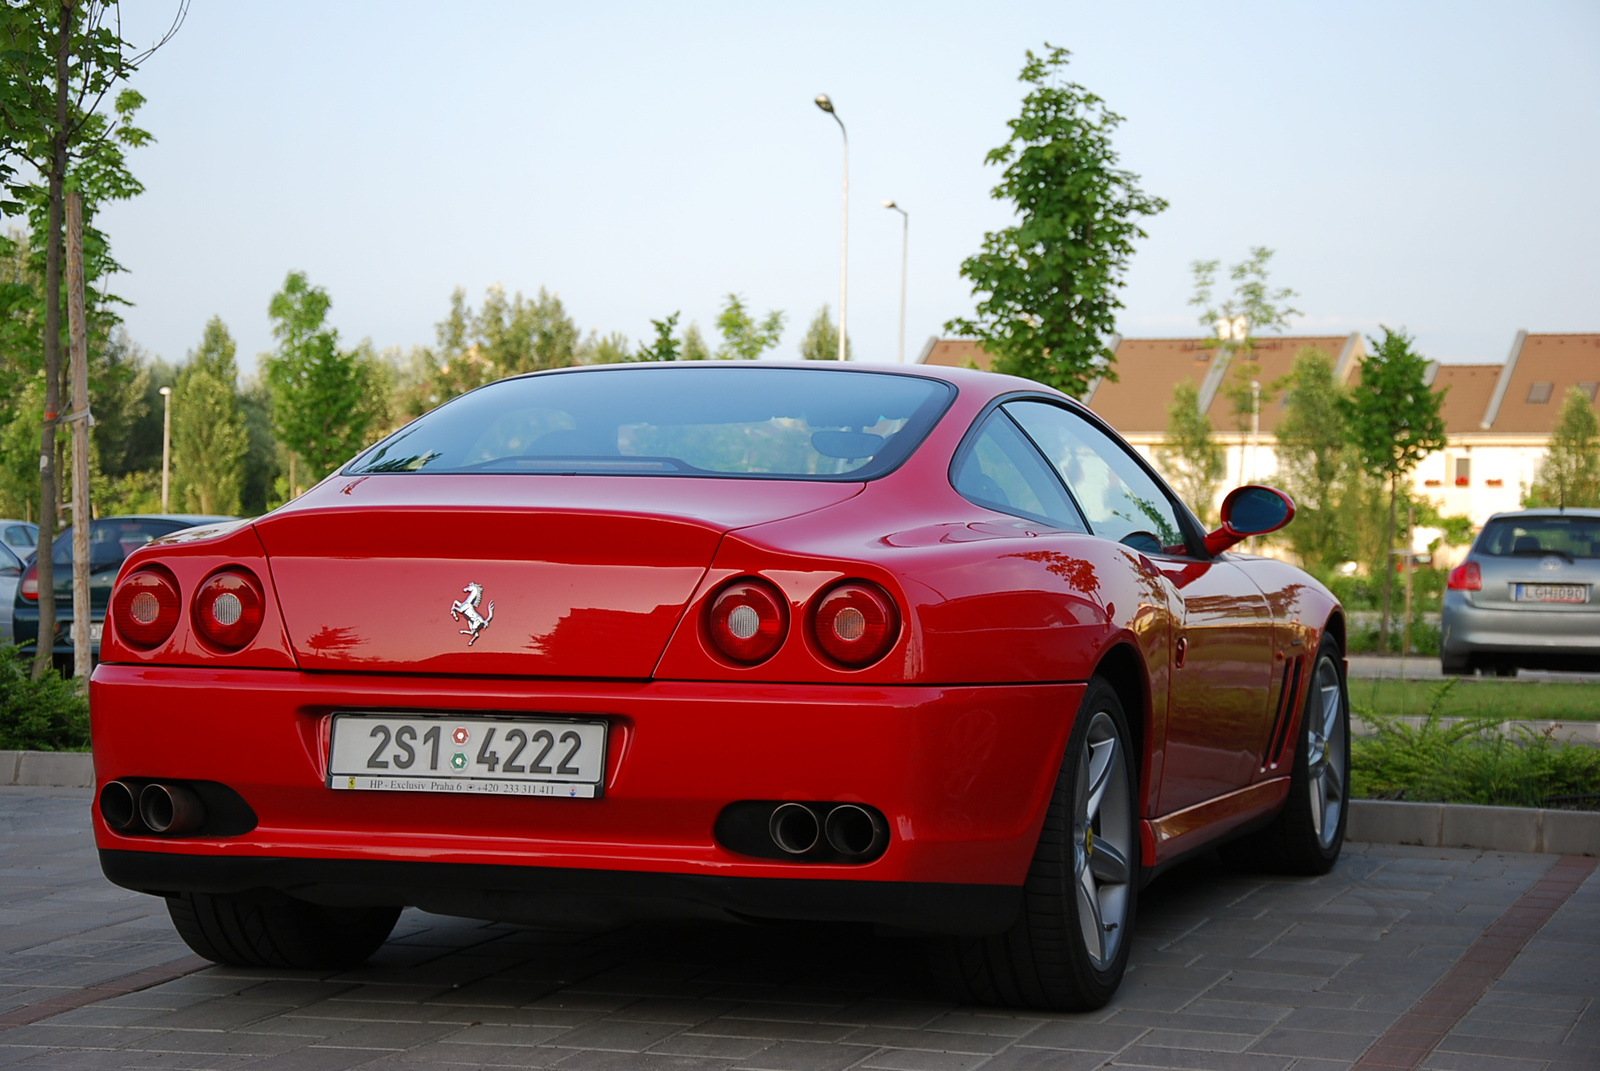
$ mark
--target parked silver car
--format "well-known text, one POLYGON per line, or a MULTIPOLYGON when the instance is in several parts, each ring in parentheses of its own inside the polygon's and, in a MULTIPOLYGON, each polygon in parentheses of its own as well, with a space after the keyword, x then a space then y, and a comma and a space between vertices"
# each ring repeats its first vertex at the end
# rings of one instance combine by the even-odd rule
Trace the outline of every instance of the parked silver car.
POLYGON ((14 597, 25 567, 20 557, 0 542, 0 643, 12 643, 14 638, 12 619, 14 597))
POLYGON ((1492 515, 1476 539, 1463 563, 1449 573, 1442 611, 1441 662, 1444 673, 1463 674, 1483 670, 1510 677, 1520 668, 1600 671, 1600 509, 1532 510, 1492 515))

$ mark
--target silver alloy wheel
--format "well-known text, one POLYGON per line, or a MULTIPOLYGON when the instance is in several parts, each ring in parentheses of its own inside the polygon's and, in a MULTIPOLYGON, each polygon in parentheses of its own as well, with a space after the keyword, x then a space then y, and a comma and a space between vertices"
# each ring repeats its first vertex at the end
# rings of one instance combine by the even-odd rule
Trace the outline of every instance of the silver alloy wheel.
POLYGON ((1079 921, 1086 950, 1095 970, 1105 970, 1115 961, 1126 930, 1133 852, 1137 850, 1127 764, 1127 750, 1114 719, 1103 710, 1092 717, 1078 765, 1074 817, 1074 875, 1079 921))
POLYGON ((1345 798, 1348 773, 1347 721, 1344 715, 1344 702, 1338 671, 1331 658, 1324 656, 1318 663, 1312 683, 1313 692, 1307 713, 1308 725, 1307 781, 1310 794, 1310 814, 1319 845, 1325 850, 1331 847, 1338 830, 1345 798))

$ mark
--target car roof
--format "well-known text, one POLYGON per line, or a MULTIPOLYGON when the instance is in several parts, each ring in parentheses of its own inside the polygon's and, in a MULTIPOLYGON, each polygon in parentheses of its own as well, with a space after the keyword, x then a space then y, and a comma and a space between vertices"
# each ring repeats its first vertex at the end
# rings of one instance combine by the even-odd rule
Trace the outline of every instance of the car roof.
POLYGON ((1566 509, 1552 508, 1541 508, 1497 513, 1492 515, 1485 524, 1500 520, 1506 520, 1520 518, 1542 518, 1575 517, 1586 519, 1600 519, 1600 508, 1571 507, 1566 509))
POLYGON ((659 374, 698 368, 745 369, 797 369, 815 373, 826 372, 861 374, 891 374, 938 380, 996 395, 1016 391, 1034 391, 1066 397, 1054 388, 1020 377, 972 369, 941 366, 855 362, 788 360, 730 360, 722 361, 635 362, 579 366, 525 373, 511 378, 516 379, 555 375, 582 374, 611 370, 626 370, 639 374, 659 374))

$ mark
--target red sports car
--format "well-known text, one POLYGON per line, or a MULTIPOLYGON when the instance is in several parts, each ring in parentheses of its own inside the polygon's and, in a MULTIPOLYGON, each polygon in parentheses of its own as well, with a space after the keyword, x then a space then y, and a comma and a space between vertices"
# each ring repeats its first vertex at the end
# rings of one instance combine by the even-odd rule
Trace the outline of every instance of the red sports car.
POLYGON ((1269 487, 1233 490, 1210 534, 1141 458, 1086 407, 1026 380, 959 370, 711 362, 570 369, 503 380, 447 403, 376 445, 304 496, 258 520, 181 532, 131 554, 118 578, 91 692, 98 793, 94 822, 103 870, 117 884, 165 897, 177 930, 201 956, 236 965, 321 966, 361 961, 384 942, 403 904, 461 916, 545 924, 669 917, 842 920, 931 934, 974 1000, 1079 1009, 1107 1001, 1124 972, 1140 884, 1185 854, 1216 846, 1292 872, 1325 872, 1341 850, 1348 754, 1343 611, 1326 589, 1295 567, 1227 548, 1290 522, 1293 503, 1269 487))

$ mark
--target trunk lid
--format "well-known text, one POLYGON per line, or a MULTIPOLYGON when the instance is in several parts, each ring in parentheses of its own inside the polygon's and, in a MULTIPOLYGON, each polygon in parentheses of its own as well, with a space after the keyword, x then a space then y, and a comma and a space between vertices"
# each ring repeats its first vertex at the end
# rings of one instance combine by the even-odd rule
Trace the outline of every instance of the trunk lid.
POLYGON ((395 474, 331 480, 257 522, 295 655, 303 669, 489 675, 648 678, 727 530, 820 509, 858 494, 861 484, 683 478, 395 474))

